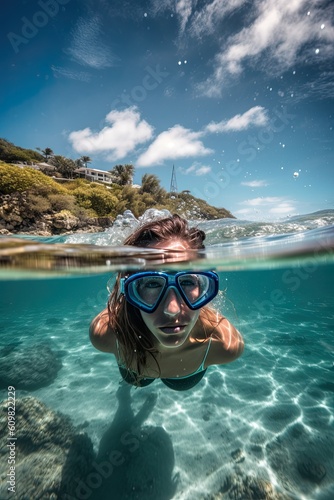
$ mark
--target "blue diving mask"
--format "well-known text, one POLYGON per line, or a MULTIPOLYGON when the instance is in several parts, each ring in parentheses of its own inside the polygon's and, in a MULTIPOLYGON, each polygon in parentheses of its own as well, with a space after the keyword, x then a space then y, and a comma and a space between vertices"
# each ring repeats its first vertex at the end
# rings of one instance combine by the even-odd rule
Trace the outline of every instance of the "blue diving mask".
POLYGON ((190 309, 195 310, 201 308, 213 299, 217 295, 219 288, 219 279, 217 274, 211 271, 192 272, 186 271, 171 273, 149 271, 136 273, 121 279, 121 291, 129 303, 145 312, 152 313, 155 311, 161 302, 168 288, 175 289, 190 309))

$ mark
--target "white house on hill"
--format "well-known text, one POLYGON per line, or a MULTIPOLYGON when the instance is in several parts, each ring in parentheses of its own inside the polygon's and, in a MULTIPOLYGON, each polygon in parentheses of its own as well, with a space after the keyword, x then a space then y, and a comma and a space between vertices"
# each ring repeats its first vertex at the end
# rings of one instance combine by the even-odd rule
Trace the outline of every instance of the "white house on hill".
POLYGON ((108 172, 103 170, 95 169, 87 167, 81 167, 75 170, 75 172, 79 174, 79 176, 91 181, 98 181, 107 183, 111 184, 114 180, 113 176, 108 172))

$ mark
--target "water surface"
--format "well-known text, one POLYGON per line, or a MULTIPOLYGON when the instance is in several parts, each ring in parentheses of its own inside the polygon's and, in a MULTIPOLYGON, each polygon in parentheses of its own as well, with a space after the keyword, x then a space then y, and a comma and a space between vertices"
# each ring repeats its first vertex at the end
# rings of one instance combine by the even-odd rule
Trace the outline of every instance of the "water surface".
MULTIPOLYGON (((94 447, 95 463, 101 464, 116 449, 123 461, 113 465, 94 476, 87 474, 77 485, 70 498, 204 499, 225 494, 227 498, 285 498, 330 500, 334 495, 334 305, 333 291, 334 271, 334 212, 328 211, 272 224, 230 220, 210 221, 197 224, 207 232, 207 247, 205 253, 169 260, 159 254, 154 256, 140 251, 130 255, 124 253, 120 242, 134 227, 126 216, 105 233, 74 235, 51 238, 38 238, 31 259, 12 264, 5 237, 0 240, 7 252, 6 259, 1 259, 0 334, 2 363, 9 359, 16 365, 15 380, 20 381, 16 391, 17 399, 30 395, 65 415, 88 436, 94 447), (153 267, 182 268, 186 267, 213 268, 219 272, 221 291, 214 304, 243 334, 246 346, 242 357, 230 365, 210 367, 203 381, 189 392, 172 392, 158 381, 146 388, 136 389, 119 386, 120 378, 114 358, 93 348, 89 342, 88 329, 91 319, 105 306, 108 295, 105 285, 116 269, 153 267), (61 360, 61 368, 45 385, 33 389, 21 388, 20 370, 27 369, 24 353, 47 353, 46 347, 61 360), (48 247, 59 247, 62 259, 49 259, 48 247), (66 262, 62 257, 76 252, 75 259, 66 262), (86 258, 96 251, 97 257, 93 264, 86 258), (85 245, 83 261, 78 246, 85 245), (43 246, 43 256, 39 257, 39 245, 43 246)), ((17 485, 26 480, 23 464, 17 464, 17 485)), ((3 385, 0 399, 6 399, 7 391, 3 385)), ((24 237, 24 245, 34 244, 30 238, 24 237)), ((38 360, 29 354, 38 372, 38 360)))

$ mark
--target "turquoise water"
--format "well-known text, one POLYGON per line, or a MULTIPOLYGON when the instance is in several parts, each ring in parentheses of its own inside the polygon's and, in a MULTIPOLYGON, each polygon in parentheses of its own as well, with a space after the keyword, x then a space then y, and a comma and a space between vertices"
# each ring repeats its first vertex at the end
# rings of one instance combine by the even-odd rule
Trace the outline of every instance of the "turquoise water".
MULTIPOLYGON (((93 348, 89 342, 88 329, 91 320, 105 305, 108 297, 106 284, 111 274, 102 267, 100 274, 38 279, 19 275, 17 270, 0 282, 0 354, 3 366, 9 359, 15 368, 16 399, 32 395, 52 409, 70 417, 72 423, 91 440, 94 450, 95 466, 77 479, 73 471, 71 493, 51 497, 43 487, 43 476, 50 467, 42 447, 29 450, 40 455, 39 463, 19 461, 29 448, 26 441, 20 453, 20 430, 17 426, 17 493, 9 498, 46 498, 135 499, 282 498, 331 500, 334 495, 334 310, 333 211, 284 223, 261 224, 226 221, 204 223, 208 236, 207 264, 218 268, 222 291, 214 303, 243 334, 246 346, 242 357, 230 365, 210 367, 203 381, 188 392, 173 392, 157 381, 146 388, 136 389, 119 385, 120 377, 114 358, 93 348), (63 365, 42 387, 20 389, 23 368, 25 381, 30 376, 25 353, 41 352, 36 359, 30 354, 35 373, 45 354, 41 347, 46 344, 63 365), (36 494, 25 496, 34 486, 23 484, 29 474, 36 475, 36 467, 45 471, 35 486, 36 494), (261 261, 259 249, 269 258, 261 261)), ((104 239, 120 245, 111 229, 107 234, 63 236, 60 241, 68 245, 78 243, 102 244, 104 239)), ((1 399, 6 400, 8 381, 2 372, 1 399)), ((1 498, 6 498, 4 480, 7 464, 1 470, 1 498)), ((128 224, 117 231, 117 239, 129 230, 128 224)))

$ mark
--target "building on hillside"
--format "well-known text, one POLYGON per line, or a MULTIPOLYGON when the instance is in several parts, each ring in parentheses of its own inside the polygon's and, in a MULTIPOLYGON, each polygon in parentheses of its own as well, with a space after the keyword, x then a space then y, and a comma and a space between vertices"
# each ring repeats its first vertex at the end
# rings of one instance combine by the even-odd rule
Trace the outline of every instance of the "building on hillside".
POLYGON ((103 170, 95 169, 87 167, 81 167, 75 170, 74 169, 74 173, 77 173, 79 177, 84 178, 90 181, 97 181, 104 182, 110 184, 114 182, 114 177, 108 172, 103 170))

